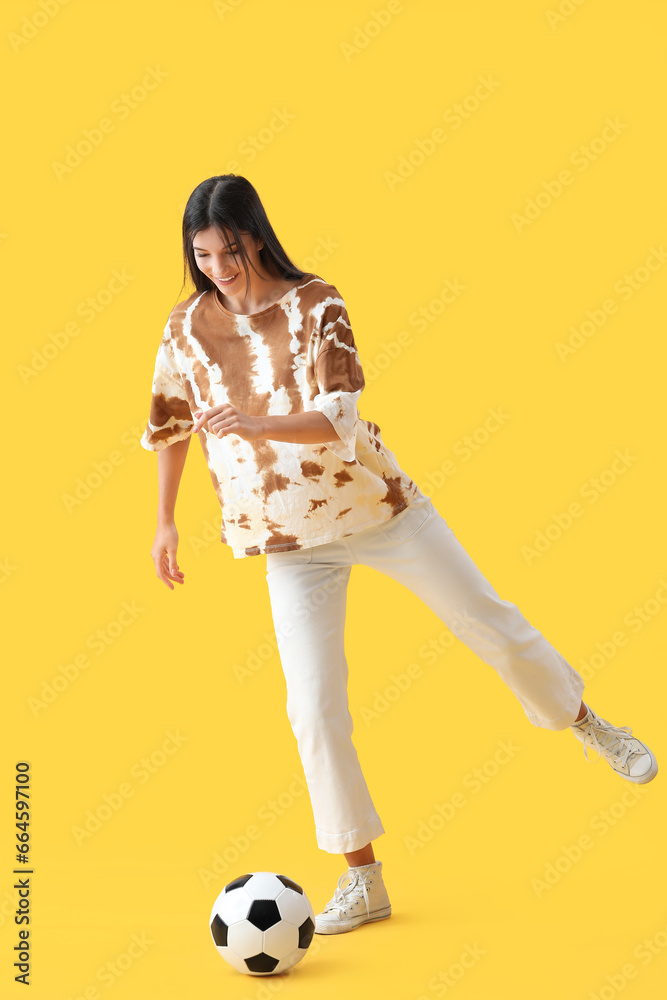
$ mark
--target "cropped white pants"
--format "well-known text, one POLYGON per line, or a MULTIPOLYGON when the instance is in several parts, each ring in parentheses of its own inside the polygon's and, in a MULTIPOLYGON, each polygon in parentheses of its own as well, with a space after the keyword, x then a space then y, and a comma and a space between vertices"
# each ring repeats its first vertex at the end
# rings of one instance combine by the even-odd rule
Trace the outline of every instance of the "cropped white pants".
POLYGON ((267 554, 267 579, 277 644, 287 689, 287 715, 296 739, 313 811, 318 847, 330 853, 347 853, 363 847, 385 831, 369 793, 352 738, 353 722, 348 705, 348 667, 344 650, 344 633, 347 587, 353 563, 371 566, 400 582, 420 598, 450 630, 499 675, 517 697, 532 725, 552 730, 566 729, 578 715, 584 684, 583 678, 523 615, 515 604, 502 600, 471 559, 431 500, 420 491, 407 508, 387 521, 334 541, 291 551, 267 554))

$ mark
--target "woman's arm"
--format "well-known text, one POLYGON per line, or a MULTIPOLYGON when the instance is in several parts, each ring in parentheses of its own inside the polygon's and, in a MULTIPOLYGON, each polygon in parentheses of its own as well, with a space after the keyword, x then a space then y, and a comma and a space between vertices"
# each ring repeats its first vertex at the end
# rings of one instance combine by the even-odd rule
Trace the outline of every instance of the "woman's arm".
POLYGON ((297 443, 316 444, 339 439, 338 435, 331 422, 323 413, 314 410, 301 413, 282 415, 270 415, 258 418, 261 422, 261 437, 265 439, 297 443))
POLYGON ((158 524, 174 522, 176 498, 186 459, 191 438, 189 437, 160 450, 157 454, 158 464, 158 524))
POLYGON ((204 425, 212 433, 220 437, 230 433, 238 434, 245 439, 251 441, 266 439, 297 443, 316 444, 340 439, 330 419, 318 410, 313 410, 294 414, 258 416, 246 414, 229 404, 223 404, 205 411, 196 411, 192 434, 197 433, 204 425))
POLYGON ((158 502, 157 529, 151 552, 157 575, 170 589, 174 589, 172 581, 184 583, 184 574, 179 570, 177 560, 178 536, 174 520, 177 495, 190 441, 190 436, 158 451, 158 502))

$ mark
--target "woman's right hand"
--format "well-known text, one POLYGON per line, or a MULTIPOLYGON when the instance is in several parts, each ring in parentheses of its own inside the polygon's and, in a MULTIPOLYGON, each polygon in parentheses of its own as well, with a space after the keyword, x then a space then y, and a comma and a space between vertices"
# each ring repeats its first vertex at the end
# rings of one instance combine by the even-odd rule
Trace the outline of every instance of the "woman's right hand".
POLYGON ((174 522, 158 523, 158 526, 151 552, 157 575, 170 589, 174 590, 173 581, 184 584, 184 574, 178 567, 177 559, 178 533, 174 522))

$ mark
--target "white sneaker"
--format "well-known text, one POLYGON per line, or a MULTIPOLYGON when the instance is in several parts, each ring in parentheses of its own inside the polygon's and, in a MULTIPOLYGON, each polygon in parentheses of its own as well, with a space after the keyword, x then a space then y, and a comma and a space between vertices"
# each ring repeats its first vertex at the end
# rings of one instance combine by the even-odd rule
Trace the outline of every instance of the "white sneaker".
POLYGON ((315 918, 315 933, 330 934, 345 932, 354 929, 363 923, 386 918, 391 915, 391 907, 382 876, 382 861, 376 861, 366 865, 351 867, 339 878, 337 887, 331 900, 315 918))
POLYGON ((629 727, 615 727, 598 715, 587 705, 587 713, 579 722, 573 723, 570 727, 574 734, 584 745, 584 756, 589 760, 585 747, 590 746, 597 750, 599 755, 592 763, 596 763, 603 755, 614 771, 627 780, 636 783, 646 783, 654 778, 658 770, 657 761, 651 750, 637 738, 631 736, 633 730, 629 727))

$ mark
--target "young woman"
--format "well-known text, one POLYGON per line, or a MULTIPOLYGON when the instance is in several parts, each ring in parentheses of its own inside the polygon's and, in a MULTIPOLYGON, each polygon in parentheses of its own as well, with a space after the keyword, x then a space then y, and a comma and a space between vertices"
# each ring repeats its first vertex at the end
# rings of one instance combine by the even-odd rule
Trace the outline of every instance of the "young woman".
POLYGON ((337 289, 318 275, 295 268, 280 244, 254 187, 245 177, 229 174, 208 178, 191 193, 182 221, 185 268, 197 290, 172 309, 159 345, 154 371, 150 417, 140 443, 158 454, 158 525, 151 553, 158 578, 171 589, 185 581, 177 562, 176 496, 192 434, 198 433, 222 511, 221 538, 237 558, 265 554, 272 615, 287 692, 287 713, 297 743, 309 791, 319 848, 344 855, 348 866, 315 926, 318 933, 338 933, 390 915, 391 907, 371 842, 385 831, 369 793, 351 737, 353 726, 347 695, 348 670, 343 641, 347 586, 353 564, 372 566, 408 587, 511 688, 532 725, 552 730, 568 729, 586 746, 593 746, 624 780, 646 783, 658 773, 655 756, 628 728, 613 726, 582 701, 584 679, 510 601, 502 600, 466 552, 436 508, 398 464, 375 423, 362 419, 356 406, 365 383, 345 303, 337 289))

